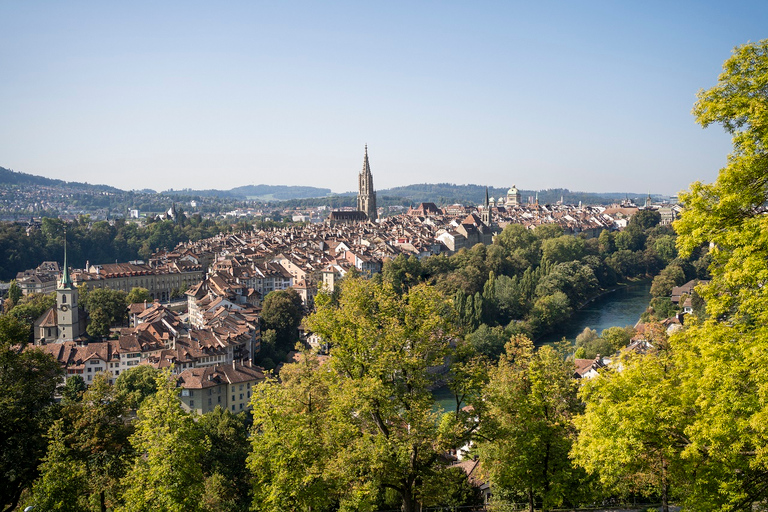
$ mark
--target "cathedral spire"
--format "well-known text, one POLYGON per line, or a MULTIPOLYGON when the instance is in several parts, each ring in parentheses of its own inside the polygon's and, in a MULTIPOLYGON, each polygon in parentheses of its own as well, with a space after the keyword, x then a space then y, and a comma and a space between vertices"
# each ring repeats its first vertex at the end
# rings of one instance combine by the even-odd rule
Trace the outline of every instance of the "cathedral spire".
POLYGON ((369 221, 373 222, 377 219, 376 196, 373 185, 373 179, 370 167, 366 143, 364 158, 363 167, 359 175, 359 187, 357 203, 358 211, 364 212, 367 216, 369 221))
POLYGON ((486 185, 485 190, 485 202, 484 204, 487 209, 489 206, 489 197, 488 188, 486 185))
POLYGON ((62 274, 59 284, 59 288, 72 288, 72 282, 69 273, 67 258, 67 241, 66 228, 64 231, 64 260, 62 274))

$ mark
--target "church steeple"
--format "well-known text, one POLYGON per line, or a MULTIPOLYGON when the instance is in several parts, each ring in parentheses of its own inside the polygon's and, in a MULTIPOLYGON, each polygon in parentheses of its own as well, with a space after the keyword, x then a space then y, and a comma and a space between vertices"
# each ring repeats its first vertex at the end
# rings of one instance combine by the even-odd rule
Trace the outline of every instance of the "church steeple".
POLYGON ((373 185, 373 179, 370 167, 366 143, 364 158, 363 167, 359 175, 359 189, 357 201, 357 205, 358 211, 364 212, 367 216, 369 221, 374 222, 377 217, 376 196, 373 185))
POLYGON ((59 282, 59 289, 71 289, 73 285, 69 272, 68 266, 67 255, 67 243, 66 228, 64 234, 64 260, 61 278, 59 282))
POLYGON ((489 198, 488 187, 485 187, 485 199, 481 216, 481 221, 485 226, 490 226, 491 222, 491 213, 490 202, 489 198))

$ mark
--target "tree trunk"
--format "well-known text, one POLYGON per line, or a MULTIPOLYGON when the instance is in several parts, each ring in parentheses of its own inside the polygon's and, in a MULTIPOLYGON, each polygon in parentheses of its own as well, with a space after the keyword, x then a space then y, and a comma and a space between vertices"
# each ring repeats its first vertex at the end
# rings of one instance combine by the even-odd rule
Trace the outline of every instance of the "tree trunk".
POLYGON ((669 483, 667 477, 667 464, 666 460, 662 457, 662 512, 669 512, 668 496, 669 492, 669 483))
POLYGON ((107 509, 105 501, 105 493, 102 489, 99 494, 100 504, 100 508, 101 512, 107 512, 107 509))
POLYGON ((528 490, 529 511, 530 512, 535 512, 535 507, 534 496, 533 492, 532 487, 529 487, 528 490))
POLYGON ((407 487, 402 494, 402 512, 415 512, 417 511, 416 507, 416 503, 414 499, 413 494, 410 487, 407 487))

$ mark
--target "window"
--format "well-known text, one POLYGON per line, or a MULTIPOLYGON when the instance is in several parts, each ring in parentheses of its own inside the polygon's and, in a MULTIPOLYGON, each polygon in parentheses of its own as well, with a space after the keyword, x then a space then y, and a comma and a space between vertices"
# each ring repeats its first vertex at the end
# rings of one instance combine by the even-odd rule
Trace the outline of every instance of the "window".
POLYGON ((235 395, 232 395, 232 400, 234 403, 235 399, 235 395))
POLYGON ((194 400, 190 400, 190 408, 194 407, 194 400))
POLYGON ((67 297, 65 294, 62 294, 62 304, 66 304, 67 300, 66 301, 67 297))
POLYGON ((243 409, 243 405, 241 402, 239 405, 239 409, 241 410, 243 409))
POLYGON ((243 393, 240 393, 239 397, 241 401, 243 398, 243 393))
POLYGON ((236 410, 235 405, 232 405, 232 411, 235 411, 236 410))
POLYGON ((221 396, 218 396, 217 401, 217 403, 221 403, 221 396))

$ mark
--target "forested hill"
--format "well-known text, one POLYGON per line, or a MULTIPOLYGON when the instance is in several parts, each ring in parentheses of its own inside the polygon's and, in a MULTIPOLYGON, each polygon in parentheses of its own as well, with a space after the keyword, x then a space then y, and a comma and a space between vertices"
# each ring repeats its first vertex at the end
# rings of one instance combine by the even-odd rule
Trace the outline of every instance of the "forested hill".
MULTIPOLYGON (((413 203, 430 202, 445 205, 457 203, 482 204, 485 198, 486 186, 473 184, 460 185, 445 183, 437 184, 417 184, 387 189, 379 191, 379 195, 406 198, 410 199, 413 203)), ((529 197, 534 199, 538 192, 538 199, 541 204, 552 203, 562 200, 569 204, 576 204, 580 201, 586 204, 610 204, 626 198, 640 200, 645 194, 619 192, 613 193, 599 193, 577 192, 562 188, 557 188, 538 191, 519 189, 523 201, 527 202, 529 197)), ((489 196, 496 198, 505 197, 509 188, 488 187, 489 196)))
MULTIPOLYGON (((433 202, 440 206, 444 206, 458 203, 476 205, 484 203, 486 187, 482 185, 471 184, 459 185, 449 183, 429 184, 424 183, 379 190, 377 192, 377 206, 404 205, 416 205, 423 202, 433 202)), ((562 200, 568 204, 602 204, 606 205, 629 199, 642 203, 647 194, 617 192, 613 193, 596 193, 572 191, 561 188, 541 190, 519 190, 523 201, 527 202, 529 197, 534 198, 538 197, 540 204, 552 204, 562 200)), ((307 207, 328 204, 335 206, 353 206, 357 192, 351 191, 336 196, 290 200, 283 204, 288 207, 307 207)), ((508 188, 488 187, 488 195, 496 199, 506 198, 508 188)), ((667 197, 652 193, 653 200, 658 201, 667 197)))
POLYGON ((246 200, 274 201, 320 197, 328 196, 331 192, 331 189, 305 186, 267 185, 262 184, 260 185, 249 185, 238 187, 228 190, 218 190, 214 189, 200 190, 193 190, 189 189, 181 190, 170 190, 163 192, 163 194, 205 197, 212 197, 229 198, 246 200))
POLYGON ((104 192, 121 192, 121 190, 107 185, 92 185, 87 183, 71 182, 43 177, 14 171, 0 166, 0 186, 34 186, 63 187, 104 192))

